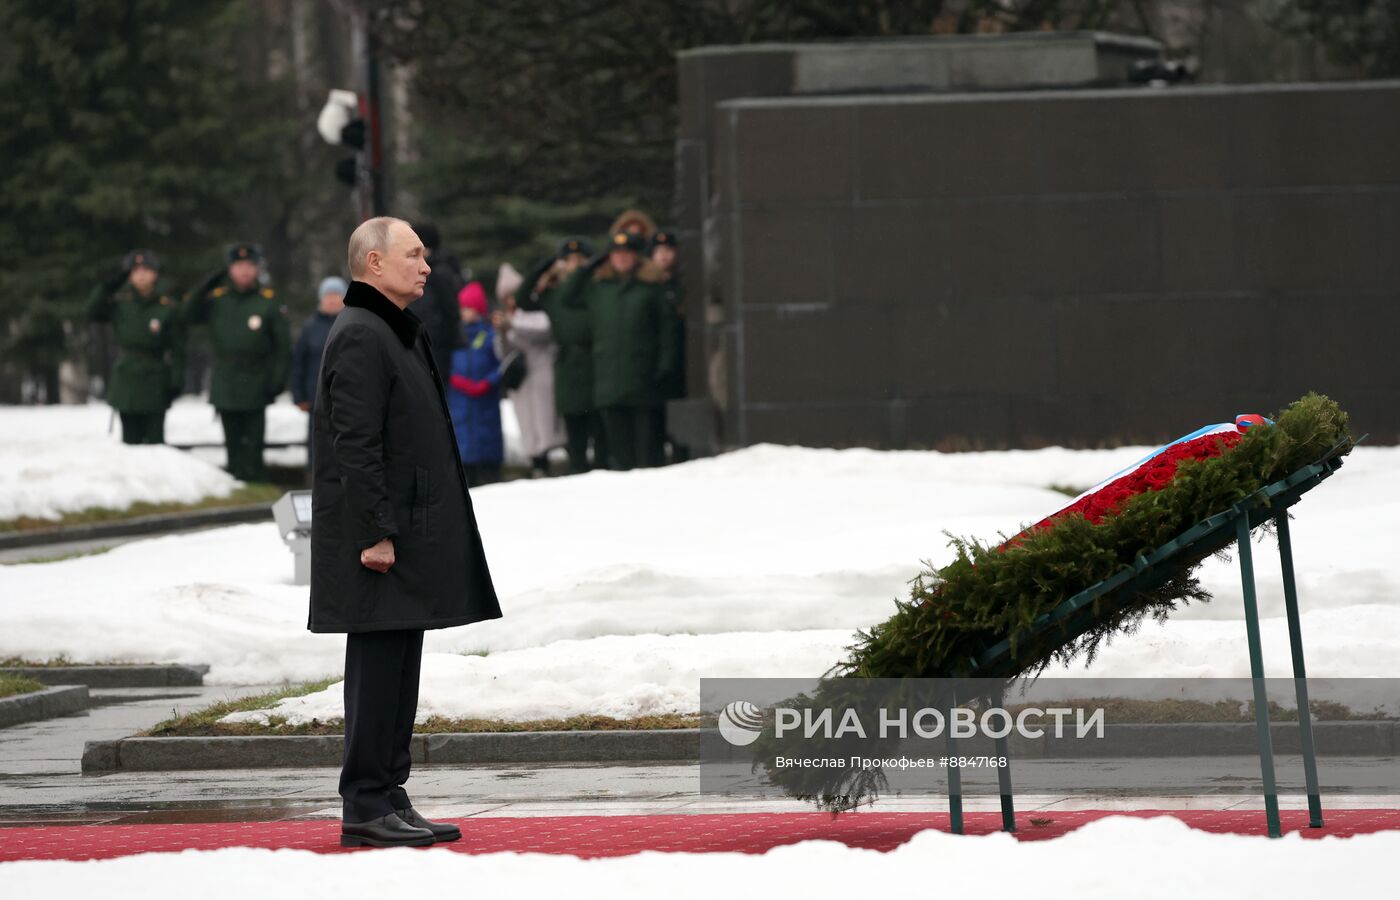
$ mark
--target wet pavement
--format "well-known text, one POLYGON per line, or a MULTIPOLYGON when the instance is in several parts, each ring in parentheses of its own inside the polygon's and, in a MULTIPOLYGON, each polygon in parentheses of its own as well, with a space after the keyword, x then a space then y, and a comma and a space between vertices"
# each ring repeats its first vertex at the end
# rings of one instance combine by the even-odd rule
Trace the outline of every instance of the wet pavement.
MULTIPOLYGON (((337 770, 329 768, 114 773, 95 777, 79 774, 84 742, 128 736, 165 718, 232 697, 265 692, 269 686, 102 690, 93 692, 100 705, 86 714, 0 729, 0 827, 63 824, 112 824, 214 822, 259 822, 338 817, 337 770)), ((420 767, 407 785, 420 811, 428 817, 618 815, 812 811, 812 805, 794 800, 702 794, 696 763, 619 764, 581 763, 420 767)), ((1018 794, 1015 799, 1017 812, 1094 810, 1263 810, 1263 798, 1235 792, 1190 796, 1171 796, 1172 773, 1163 771, 1160 793, 1018 794)), ((1400 796, 1331 793, 1323 796, 1326 809, 1400 808, 1400 796)), ((877 812, 946 811, 948 801, 943 796, 886 797, 871 808, 877 812)), ((970 812, 1000 810, 998 796, 966 796, 965 809, 970 812)), ((1279 798, 1284 809, 1307 808, 1303 796, 1291 795, 1279 798)))

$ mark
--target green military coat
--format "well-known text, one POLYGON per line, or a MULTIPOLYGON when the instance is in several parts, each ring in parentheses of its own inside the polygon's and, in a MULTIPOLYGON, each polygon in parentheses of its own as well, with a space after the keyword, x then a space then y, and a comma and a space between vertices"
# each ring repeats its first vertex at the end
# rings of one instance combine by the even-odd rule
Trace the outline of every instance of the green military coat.
POLYGON ((571 305, 565 302, 568 281, 553 285, 540 295, 538 305, 549 315, 551 332, 558 347, 554 368, 555 406, 560 415, 586 414, 595 410, 594 389, 593 335, 590 313, 586 308, 571 305))
POLYGON ((291 338, 286 309, 276 298, 272 289, 256 287, 241 292, 226 284, 220 284, 188 300, 189 321, 207 325, 212 351, 210 398, 213 406, 220 411, 254 411, 265 408, 285 387, 290 368, 291 338))
POLYGON ((675 332, 681 326, 658 269, 644 261, 631 273, 623 277, 605 263, 595 270, 581 269, 564 286, 564 304, 588 311, 593 340, 593 399, 597 409, 614 406, 639 407, 659 406, 664 402, 666 386, 677 367, 675 332))
POLYGON ((90 320, 111 324, 118 355, 109 379, 107 401, 119 412, 129 414, 151 414, 166 410, 183 385, 184 377, 186 337, 182 307, 164 284, 158 283, 149 296, 143 296, 127 282, 114 290, 106 285, 97 286, 90 297, 87 310, 90 320))

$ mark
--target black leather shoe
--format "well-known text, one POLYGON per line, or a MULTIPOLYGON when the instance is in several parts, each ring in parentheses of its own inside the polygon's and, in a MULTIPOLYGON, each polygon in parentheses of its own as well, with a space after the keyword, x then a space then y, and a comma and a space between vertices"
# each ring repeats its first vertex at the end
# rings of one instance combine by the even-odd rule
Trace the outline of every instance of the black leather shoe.
POLYGON ((462 837, 458 826, 444 822, 437 822, 428 820, 419 815, 413 807, 396 811, 400 819, 411 826, 416 828, 430 830, 437 842, 449 842, 458 840, 462 837))
POLYGON ((430 846, 436 841, 432 831, 408 824, 396 814, 391 813, 379 818, 360 823, 342 822, 341 847, 359 847, 430 846))

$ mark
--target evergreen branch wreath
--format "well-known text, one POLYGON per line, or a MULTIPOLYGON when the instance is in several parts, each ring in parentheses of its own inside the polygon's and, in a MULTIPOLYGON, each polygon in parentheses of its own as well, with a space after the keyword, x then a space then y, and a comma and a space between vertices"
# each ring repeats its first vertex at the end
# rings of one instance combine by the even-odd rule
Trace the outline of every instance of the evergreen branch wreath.
MULTIPOLYGON (((1180 605, 1211 600, 1193 574, 1209 553, 1182 558, 1165 582, 1133 594, 1115 596, 1112 606, 1095 606, 1095 622, 1079 636, 1063 643, 1029 626, 1064 601, 1131 566, 1133 561, 1181 535, 1198 522, 1225 511, 1256 492, 1325 457, 1344 455, 1353 447, 1346 414, 1330 398, 1311 392, 1277 415, 1275 423, 1258 416, 1239 416, 1236 426, 1213 426, 1161 449, 1138 466, 1086 493, 1058 512, 997 545, 952 536, 955 560, 940 569, 928 565, 912 582, 908 601, 897 601, 895 615, 861 633, 845 658, 826 673, 829 678, 944 679, 976 678, 1009 681, 1082 656, 1091 665, 1100 646, 1115 635, 1134 633, 1148 616, 1161 623, 1180 605), (989 648, 1010 637, 1011 651, 994 670, 975 668, 973 661, 989 648)), ((888 784, 880 768, 851 770, 767 769, 767 779, 795 797, 836 813, 873 800, 888 784)), ((786 700, 781 706, 840 709, 870 703, 869 695, 840 680, 827 680, 813 693, 786 700)), ((753 746, 755 771, 775 754, 775 742, 771 724, 753 746)), ((807 752, 838 758, 860 749, 860 745, 837 739, 807 752)))
MULTIPOLYGON (((1205 518, 1225 510, 1261 488, 1318 459, 1341 444, 1341 454, 1351 450, 1346 414, 1330 398, 1314 393, 1301 398, 1276 417, 1274 425, 1255 425, 1238 434, 1214 433, 1171 446, 1129 476, 1114 481, 997 546, 954 536, 955 560, 940 569, 927 567, 913 581, 908 601, 898 601, 894 616, 858 635, 847 657, 827 673, 836 677, 923 678, 967 676, 966 662, 997 641, 1023 632, 1039 617, 1067 598, 1107 578, 1205 518)), ((974 673, 980 677, 1012 678, 1084 655, 1091 664, 1098 646, 1116 633, 1132 633, 1148 615, 1161 622, 1180 604, 1211 599, 1193 576, 1202 559, 1184 560, 1175 577, 1162 586, 1136 596, 1081 637, 1060 647, 1027 640, 1015 647, 1009 669, 974 673)))

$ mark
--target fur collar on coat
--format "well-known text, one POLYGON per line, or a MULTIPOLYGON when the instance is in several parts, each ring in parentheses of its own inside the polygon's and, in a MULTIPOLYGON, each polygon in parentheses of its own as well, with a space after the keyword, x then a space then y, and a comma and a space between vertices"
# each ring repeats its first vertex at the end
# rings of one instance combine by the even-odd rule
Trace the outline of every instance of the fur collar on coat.
POLYGON ((376 314, 389 325, 406 348, 414 346, 422 323, 416 315, 405 309, 401 309, 374 287, 361 281, 352 281, 345 295, 344 302, 347 307, 356 307, 365 309, 376 314))

